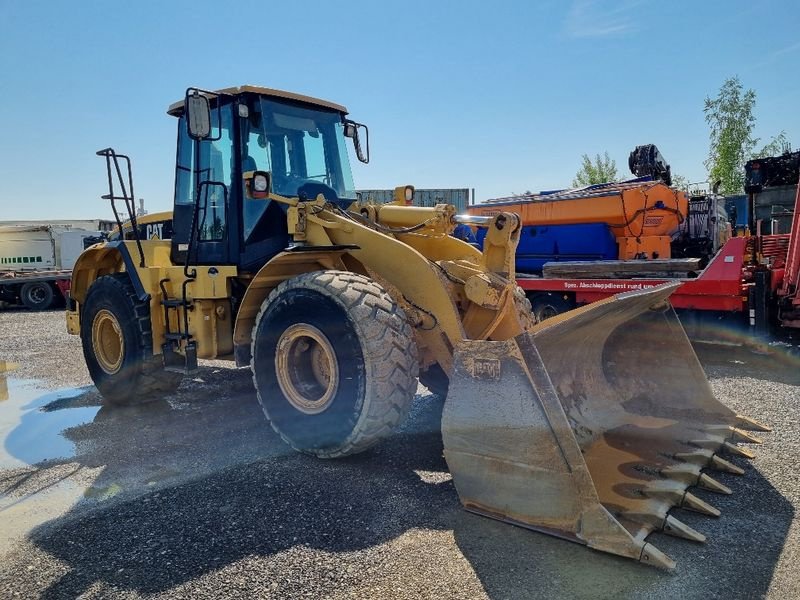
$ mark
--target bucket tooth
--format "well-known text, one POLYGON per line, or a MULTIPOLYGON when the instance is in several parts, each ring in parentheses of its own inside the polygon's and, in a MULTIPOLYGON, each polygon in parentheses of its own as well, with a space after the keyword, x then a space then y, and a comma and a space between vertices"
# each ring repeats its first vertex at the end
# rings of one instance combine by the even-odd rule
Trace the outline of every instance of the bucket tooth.
POLYGON ((699 449, 699 448, 692 451, 673 454, 675 459, 702 467, 707 465, 711 461, 714 454, 712 450, 708 449, 699 449))
POLYGON ((745 470, 714 454, 711 459, 709 466, 714 469, 719 471, 726 472, 738 475, 743 475, 745 470))
POLYGON ((673 570, 676 565, 675 561, 650 543, 645 543, 642 547, 642 551, 639 560, 640 562, 668 570, 673 570))
POLYGON ((707 438, 690 440, 688 444, 704 450, 714 452, 726 443, 726 439, 720 436, 710 435, 707 438))
POLYGON ((763 424, 749 417, 742 415, 736 415, 736 424, 739 428, 752 431, 768 432, 773 431, 771 427, 763 424))
POLYGON ((662 531, 666 534, 701 543, 706 541, 706 536, 687 525, 671 515, 667 515, 663 523, 662 531))
POLYGON ((720 426, 709 428, 706 431, 713 434, 718 434, 725 437, 725 441, 733 442, 762 443, 761 439, 741 429, 730 426, 720 426))
POLYGON ((675 459, 702 467, 708 467, 718 471, 725 472, 737 475, 743 475, 745 471, 740 467, 726 460, 709 450, 699 449, 690 452, 678 453, 674 454, 675 459))
POLYGON ((724 442, 723 445, 724 450, 734 455, 741 456, 750 459, 755 459, 755 454, 748 450, 740 447, 735 444, 728 442, 724 442))
POLYGON ((732 490, 723 484, 715 480, 702 472, 697 481, 697 486, 703 489, 717 493, 729 495, 732 494, 732 490))
POLYGON ((671 467, 663 469, 660 472, 662 476, 673 481, 681 482, 689 486, 696 484, 700 475, 700 465, 694 465, 688 464, 684 466, 671 467))
POLYGON ((695 465, 695 468, 684 468, 680 467, 664 469, 661 474, 671 480, 684 483, 688 486, 696 485, 701 488, 718 493, 725 494, 731 494, 732 492, 728 487, 715 480, 710 476, 700 472, 695 465))
POLYGON ((641 490, 645 496, 651 498, 669 502, 671 505, 712 516, 720 516, 720 511, 696 496, 685 490, 685 484, 670 482, 662 482, 649 486, 641 490))
POLYGON ((701 499, 688 492, 686 492, 680 505, 680 507, 710 516, 718 517, 721 513, 718 509, 707 503, 701 499))
POLYGON ((731 428, 731 435, 728 439, 733 442, 739 442, 754 443, 759 444, 763 443, 761 439, 747 432, 742 429, 736 428, 731 428))

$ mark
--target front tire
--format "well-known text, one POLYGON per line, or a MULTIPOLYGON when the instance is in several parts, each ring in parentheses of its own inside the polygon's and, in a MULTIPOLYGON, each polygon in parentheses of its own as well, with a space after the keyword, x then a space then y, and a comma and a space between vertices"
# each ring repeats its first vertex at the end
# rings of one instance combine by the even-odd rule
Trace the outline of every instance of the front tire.
POLYGON ((81 311, 81 337, 84 356, 91 377, 107 404, 128 405, 140 404, 160 399, 176 390, 182 379, 181 374, 165 371, 161 357, 152 353, 152 334, 149 302, 139 300, 127 273, 119 273, 98 278, 90 287, 81 311))
POLYGON ((334 458, 361 452, 387 436, 402 423, 409 411, 417 386, 418 361, 413 332, 401 308, 381 286, 367 277, 346 271, 319 271, 298 276, 281 283, 264 302, 255 323, 252 338, 252 372, 259 401, 273 429, 294 449, 323 458, 334 458))

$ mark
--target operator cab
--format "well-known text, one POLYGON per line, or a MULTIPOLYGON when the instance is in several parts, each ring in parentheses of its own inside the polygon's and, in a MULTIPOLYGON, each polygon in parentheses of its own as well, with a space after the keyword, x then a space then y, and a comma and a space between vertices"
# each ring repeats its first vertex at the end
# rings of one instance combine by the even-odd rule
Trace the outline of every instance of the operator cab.
POLYGON ((179 118, 178 129, 172 257, 174 263, 185 263, 190 250, 189 264, 237 265, 244 271, 255 271, 289 245, 286 215, 287 205, 274 197, 313 199, 320 195, 344 208, 354 201, 356 196, 344 137, 353 138, 358 159, 368 163, 368 134, 366 127, 348 120, 346 107, 326 101, 283 91, 251 86, 244 86, 211 92, 189 89, 185 100, 169 106, 168 113, 179 118), (255 198, 246 191, 254 173, 264 174, 267 188, 255 198), (194 113, 194 107, 206 105, 206 126, 194 113), (367 142, 366 155, 361 149, 359 131, 367 142))

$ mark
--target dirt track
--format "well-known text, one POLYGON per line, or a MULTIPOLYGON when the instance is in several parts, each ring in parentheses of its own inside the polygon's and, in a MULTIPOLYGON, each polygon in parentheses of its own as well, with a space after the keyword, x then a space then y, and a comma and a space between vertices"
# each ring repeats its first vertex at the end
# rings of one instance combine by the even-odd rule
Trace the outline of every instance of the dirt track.
POLYGON ((442 403, 421 388, 409 422, 400 433, 368 453, 342 460, 320 461, 290 452, 267 427, 255 399, 248 372, 209 362, 169 400, 136 409, 101 409, 85 370, 78 340, 65 334, 62 312, 1 311, 0 315, 1 359, 21 363, 9 381, 9 399, 0 403, 0 431, 4 440, 0 476, 0 526, 3 532, 0 597, 140 597, 485 598, 587 597, 707 598, 800 597, 797 566, 800 530, 795 513, 800 493, 795 463, 800 452, 800 365, 796 359, 766 358, 741 349, 704 346, 697 348, 718 397, 733 408, 774 426, 743 477, 717 475, 734 493, 731 497, 696 492, 723 511, 717 520, 679 510, 681 519, 710 537, 703 546, 657 534, 650 540, 679 562, 672 575, 559 540, 462 512, 444 462, 438 423, 442 403))

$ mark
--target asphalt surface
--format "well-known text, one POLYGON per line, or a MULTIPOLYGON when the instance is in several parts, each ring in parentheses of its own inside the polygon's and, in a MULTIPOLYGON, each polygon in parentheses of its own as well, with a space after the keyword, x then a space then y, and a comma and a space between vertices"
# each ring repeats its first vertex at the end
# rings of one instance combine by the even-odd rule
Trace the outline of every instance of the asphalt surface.
POLYGON ((62 312, 0 311, 0 359, 19 364, 6 381, 8 399, 0 400, 0 597, 5 598, 421 598, 800 598, 797 458, 800 445, 800 360, 785 355, 762 356, 738 347, 696 346, 717 397, 733 409, 774 426, 774 433, 765 433, 755 461, 731 460, 747 467, 746 476, 714 475, 735 491, 730 497, 696 491, 723 511, 719 520, 677 510, 680 519, 709 536, 706 545, 655 534, 649 540, 679 562, 671 574, 462 511, 444 461, 439 426, 441 402, 421 387, 410 417, 401 432, 369 452, 342 460, 322 461, 290 452, 265 423, 247 372, 222 363, 204 363, 198 376, 184 382, 177 394, 161 402, 128 410, 102 408, 83 364, 79 340, 65 333, 62 312))

